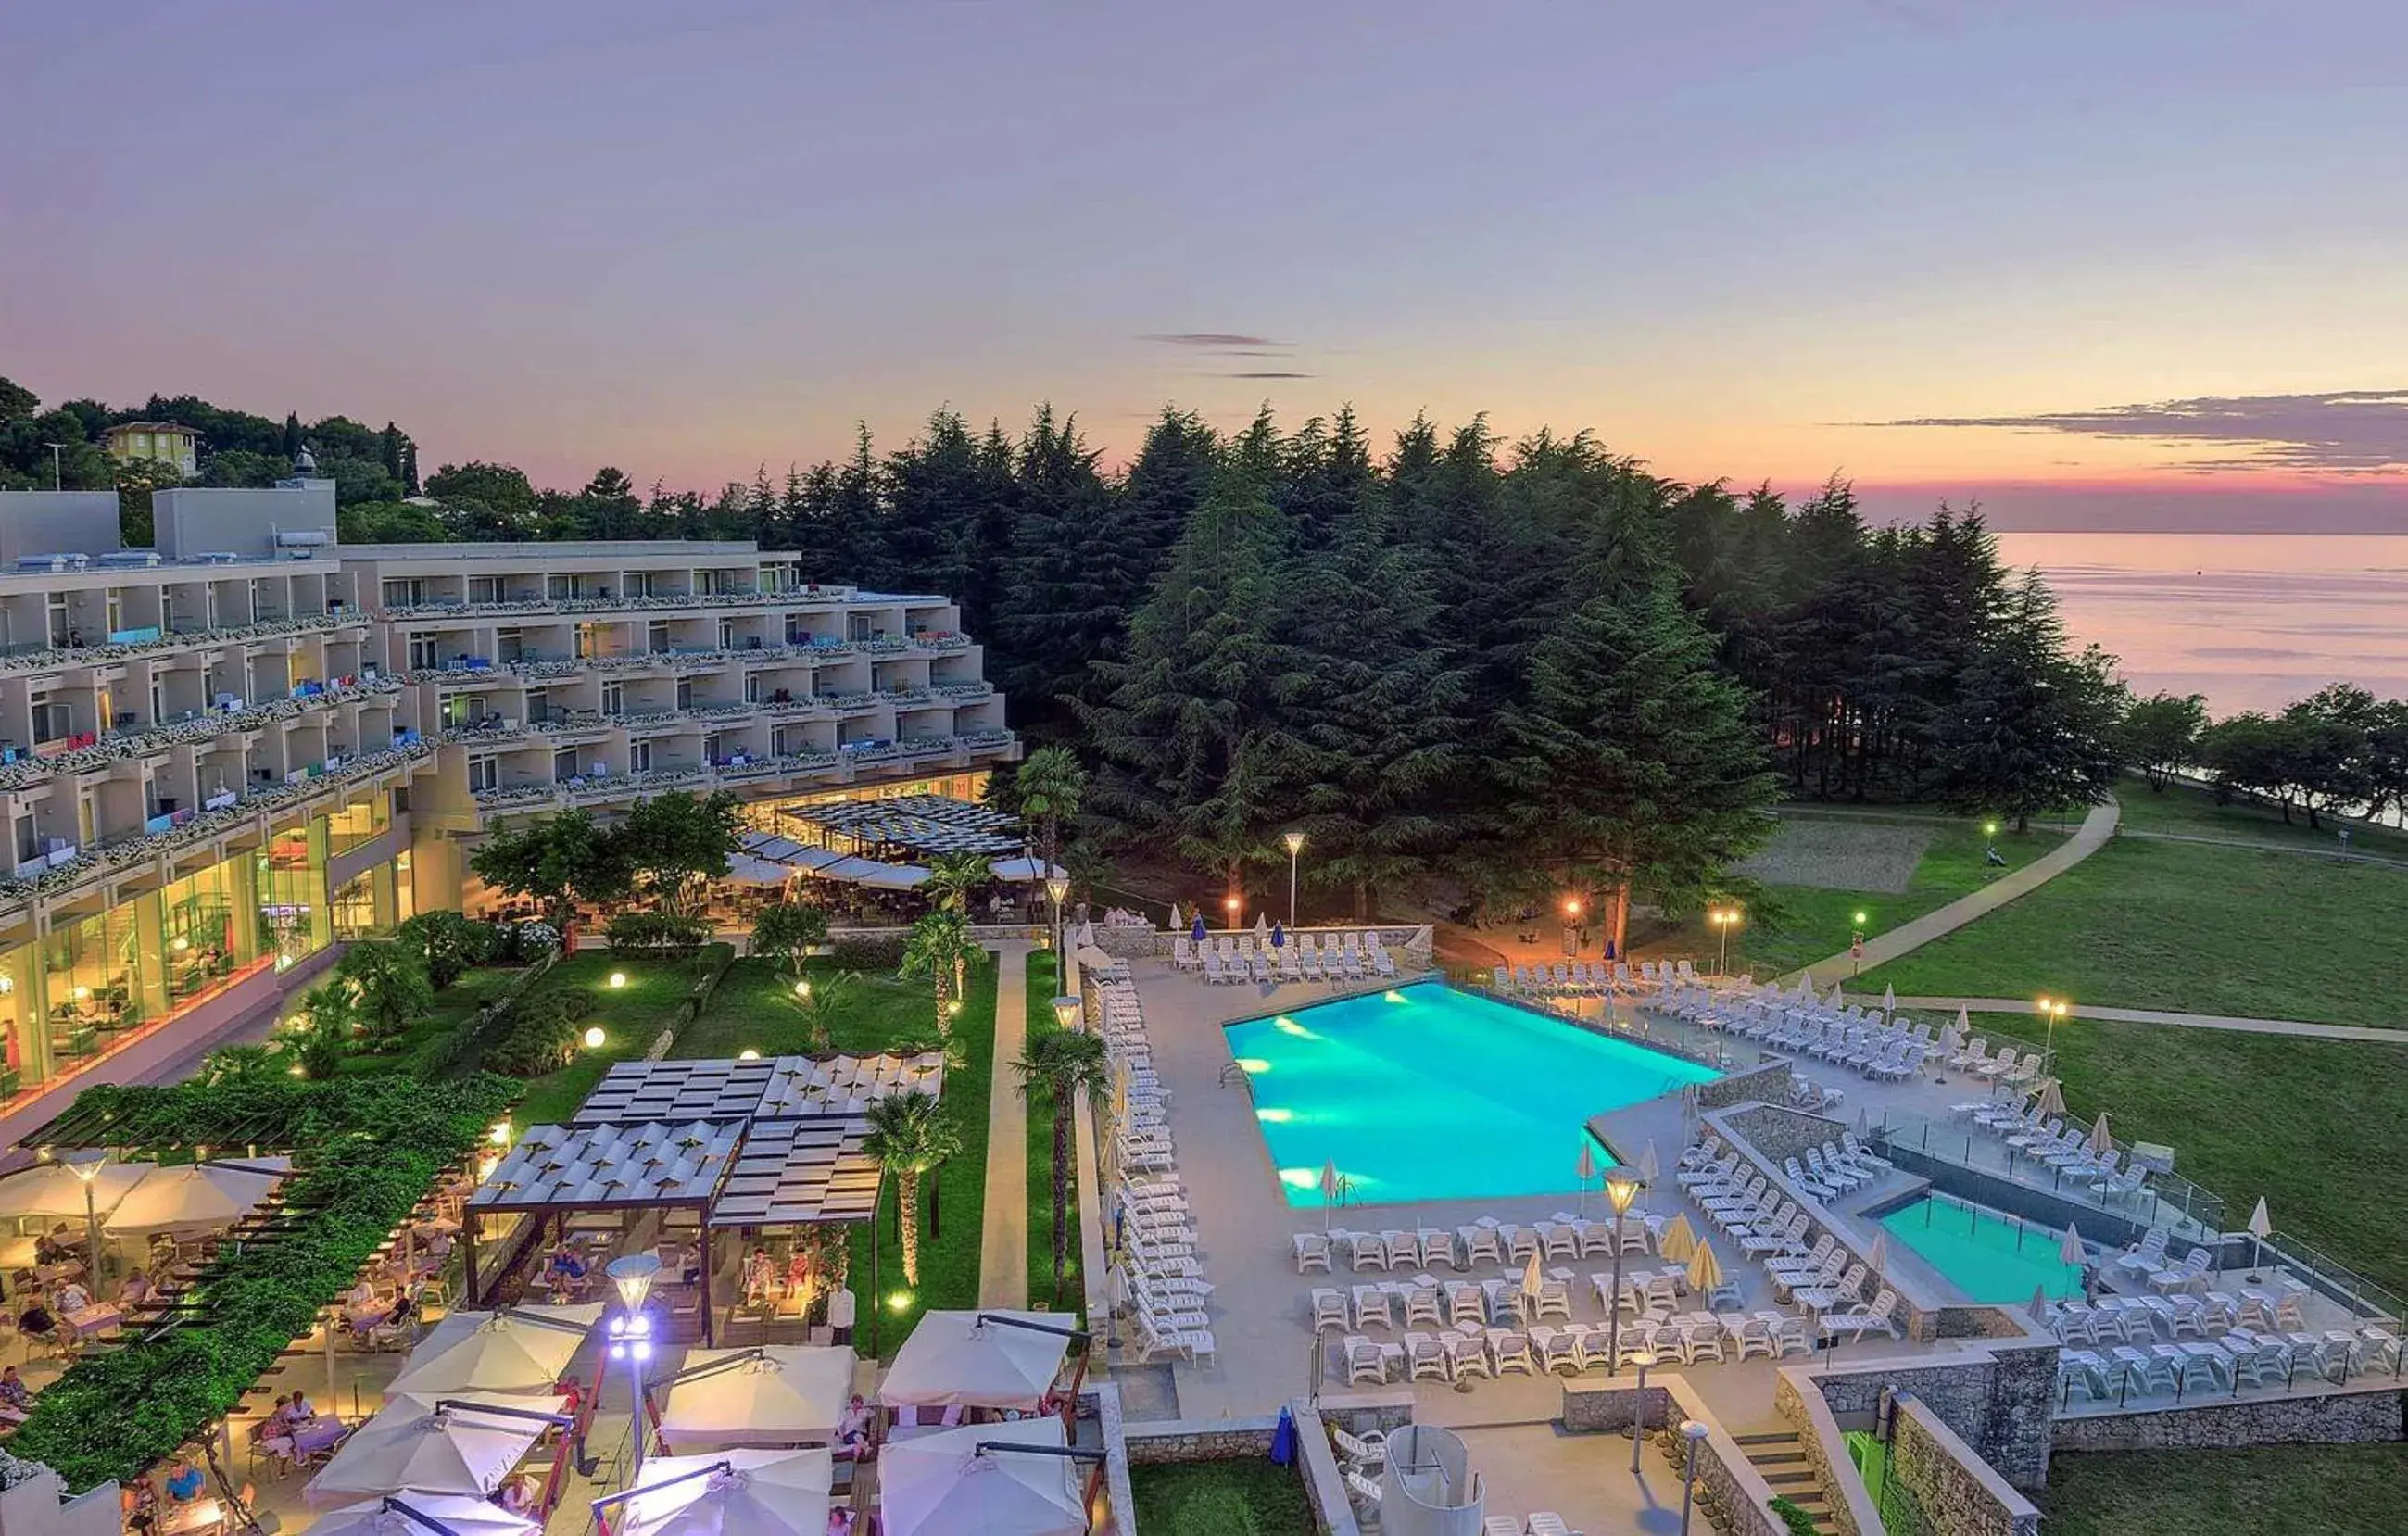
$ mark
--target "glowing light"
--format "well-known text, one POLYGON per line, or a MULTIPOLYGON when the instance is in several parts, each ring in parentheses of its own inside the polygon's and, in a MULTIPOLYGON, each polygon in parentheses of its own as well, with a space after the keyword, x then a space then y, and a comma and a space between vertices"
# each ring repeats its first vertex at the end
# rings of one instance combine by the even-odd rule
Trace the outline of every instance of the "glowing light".
POLYGON ((1869 912, 1859 910, 1852 914, 1854 923, 1860 927, 1869 922, 1869 912))
POLYGON ((1317 1188, 1320 1177, 1318 1170, 1291 1168, 1280 1170, 1279 1176, 1282 1183, 1288 1186, 1300 1189, 1317 1188))
POLYGON ((1236 1064, 1243 1070, 1250 1074, 1258 1074, 1268 1071, 1271 1068, 1271 1064, 1267 1058, 1252 1057, 1241 1057, 1236 1059, 1236 1064))
POLYGON ((1390 1003, 1405 1003, 1410 1000, 1400 992, 1393 989, 1383 993, 1383 999, 1390 1003))
POLYGON ((604 1029, 598 1026, 593 1026, 585 1029, 582 1036, 584 1046, 589 1049, 600 1049, 605 1042, 606 1037, 604 1029))
POLYGON ((613 989, 623 989, 627 983, 627 979, 625 973, 622 971, 613 971, 609 975, 608 985, 613 989))
POLYGON ((886 1299, 890 1311, 899 1313, 907 1310, 912 1299, 912 1293, 907 1290, 899 1290, 890 1294, 886 1299))
POLYGON ((506 1119, 497 1122, 491 1127, 488 1133, 488 1139, 494 1146, 508 1146, 511 1140, 513 1128, 510 1121, 506 1119))
POLYGON ((298 1079, 305 1076, 304 1068, 297 1062, 288 1068, 288 1075, 298 1079))
POLYGON ((88 1000, 92 996, 92 989, 86 985, 77 985, 72 990, 71 997, 78 1001, 88 1000))
POLYGON ((1283 1033, 1301 1038, 1311 1038, 1311 1031, 1291 1018, 1283 1016, 1274 1020, 1274 1026, 1283 1033))
POLYGON ((192 944, 188 937, 179 936, 171 941, 171 949, 179 953, 189 950, 192 944))
POLYGON ((1292 1122, 1294 1114, 1291 1110, 1283 1108, 1265 1107, 1256 1110, 1258 1120, 1265 1123, 1284 1124, 1292 1122))
POLYGON ((748 1047, 739 1052, 738 1059, 744 1061, 754 1061, 760 1059, 760 1052, 756 1049, 748 1047))
POLYGON ((797 980, 793 989, 796 996, 799 998, 808 999, 811 994, 811 983, 807 980, 797 980))

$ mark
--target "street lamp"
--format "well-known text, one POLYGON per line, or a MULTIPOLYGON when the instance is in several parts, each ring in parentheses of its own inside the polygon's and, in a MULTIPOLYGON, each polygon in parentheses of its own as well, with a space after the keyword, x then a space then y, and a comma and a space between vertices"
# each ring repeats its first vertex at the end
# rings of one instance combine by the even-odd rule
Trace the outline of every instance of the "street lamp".
POLYGON ((810 998, 812 989, 810 982, 807 979, 799 979, 794 984, 794 993, 796 998, 806 1002, 810 998))
POLYGON ((1604 1188, 1615 1219, 1615 1242, 1612 1289, 1609 1373, 1618 1374, 1620 1362, 1619 1340, 1624 1219, 1640 1193, 1640 1184, 1627 1175, 1609 1178, 1604 1188))
POLYGON ((1865 931, 1870 919, 1868 911, 1858 909, 1852 913, 1853 930, 1851 943, 1852 975, 1860 974, 1865 940, 1865 931))
POLYGON ((1063 908, 1071 886, 1068 875, 1050 872, 1043 884, 1053 905, 1053 946, 1056 956, 1057 975, 1065 964, 1062 958, 1064 948, 1063 908))
POLYGON ((1065 994, 1054 997, 1052 1001, 1052 1009, 1060 1029, 1069 1031, 1077 1029, 1081 1022, 1082 999, 1077 996, 1065 994))
POLYGON ((1681 1536, 1688 1536, 1695 1484, 1702 1443, 1711 1432, 1707 1425, 1696 1420, 1686 1420, 1681 1426, 1680 1431, 1685 1443, 1684 1460, 1684 1493, 1681 1524, 1681 1536))
POLYGON ((1631 1428, 1631 1471, 1636 1475, 1640 1471, 1645 1405, 1646 1374, 1649 1368, 1658 1362, 1653 1351, 1643 1349, 1634 1352, 1632 1362, 1637 1368, 1638 1373, 1631 1428))
POLYGON ((108 1159, 105 1149, 96 1156, 76 1159, 67 1164, 82 1184, 87 1212, 87 1250, 94 1293, 98 1292, 100 1281, 101 1253, 96 1209, 95 1181, 108 1159))
POLYGON ((1563 946, 1566 956, 1576 955, 1580 947, 1577 928, 1583 911, 1582 901, 1575 896, 1568 896, 1562 905, 1564 917, 1563 946))
POLYGON ((2044 1040, 2044 1054, 2047 1063, 2045 1070, 2054 1073, 2054 1051, 2053 1044, 2054 1031, 2059 1022, 2069 1016, 2071 1005, 2069 1000, 2043 997, 2037 999, 2037 1007, 2046 1020, 2046 1032, 2044 1040))
POLYGON ((1234 892, 1225 897, 1224 903, 1227 927, 1233 931, 1238 926, 1239 916, 1242 904, 1242 897, 1234 892))
POLYGON ((1289 927, 1294 928, 1297 922, 1297 861, 1306 840, 1305 833, 1292 829, 1283 835, 1283 841, 1290 855, 1291 865, 1289 927))
POLYGON ((1740 923, 1743 910, 1735 903, 1727 907, 1718 906, 1710 910, 1709 920, 1718 932, 1718 951, 1716 976, 1722 976, 1727 969, 1727 947, 1730 930, 1740 923))
POLYGON ((609 1322, 609 1357, 628 1362, 632 1394, 631 1431, 633 1447, 629 1486, 638 1486, 646 1435, 646 1408, 643 1384, 644 1367, 652 1351, 650 1319, 643 1311, 649 1292, 662 1265, 655 1254, 647 1252, 624 1256, 612 1261, 605 1270, 620 1296, 624 1311, 609 1322))

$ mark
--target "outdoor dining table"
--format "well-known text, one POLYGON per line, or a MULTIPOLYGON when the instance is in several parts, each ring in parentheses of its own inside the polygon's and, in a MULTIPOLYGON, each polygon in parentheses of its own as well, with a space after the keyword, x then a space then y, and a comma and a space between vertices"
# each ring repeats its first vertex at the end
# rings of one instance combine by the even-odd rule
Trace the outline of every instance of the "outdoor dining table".
POLYGON ((59 1320, 64 1328, 75 1338, 81 1339, 116 1331, 122 1325, 122 1313, 116 1305, 106 1303, 97 1303, 79 1312, 65 1313, 59 1320))
POLYGON ((222 1529, 225 1522, 222 1505, 214 1498, 203 1498, 187 1503, 172 1504, 164 1511, 158 1527, 161 1536, 195 1536, 199 1532, 222 1529))

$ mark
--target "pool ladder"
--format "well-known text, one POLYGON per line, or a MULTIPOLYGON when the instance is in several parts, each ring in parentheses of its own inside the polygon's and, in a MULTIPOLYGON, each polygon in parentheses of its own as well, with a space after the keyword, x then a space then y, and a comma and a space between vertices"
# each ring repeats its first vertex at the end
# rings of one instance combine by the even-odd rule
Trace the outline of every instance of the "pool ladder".
POLYGON ((1219 1079, 1219 1085, 1227 1086, 1233 1080, 1242 1084, 1246 1090, 1251 1102, 1254 1098, 1253 1085, 1251 1076, 1241 1063, 1233 1060, 1222 1069, 1219 1079))

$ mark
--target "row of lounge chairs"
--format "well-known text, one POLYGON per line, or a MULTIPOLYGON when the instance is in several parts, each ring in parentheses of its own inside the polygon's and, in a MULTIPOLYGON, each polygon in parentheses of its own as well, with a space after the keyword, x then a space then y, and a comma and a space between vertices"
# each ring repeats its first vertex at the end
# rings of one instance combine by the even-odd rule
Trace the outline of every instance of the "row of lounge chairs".
POLYGON ((1283 944, 1258 943, 1254 935, 1222 936, 1198 947, 1185 935, 1174 940, 1173 968, 1198 971, 1207 983, 1271 984, 1314 982, 1337 983, 1396 978, 1400 974, 1392 953, 1377 937, 1350 930, 1339 936, 1295 935, 1283 944))
MULTIPOLYGON (((1762 1263, 1777 1293, 1817 1314, 1816 1332, 1853 1342, 1876 1330, 1894 1338, 1903 1333, 1899 1297, 1879 1282, 1827 1227, 1808 1242, 1819 1221, 1782 1186, 1712 1134, 1684 1152, 1674 1175, 1692 1200, 1746 1256, 1762 1263)), ((1789 1160, 1783 1172, 1799 1191, 1816 1196, 1870 1184, 1893 1170, 1891 1165, 1848 1134, 1789 1160), (1808 1179, 1803 1159, 1822 1176, 1808 1179)))
POLYGON ((2127 1163, 2121 1149, 2092 1150, 2085 1131, 2059 1116, 2042 1116, 2037 1111, 2037 1095, 2027 1104, 2006 1104, 1992 1100, 1965 1101, 1951 1106, 1952 1113, 2002 1137, 2014 1155, 2029 1157, 2057 1170, 2062 1180, 2086 1186, 2092 1194, 2108 1202, 2134 1197, 2145 1187, 2149 1170, 2143 1166, 2127 1163))
POLYGON ((1133 1347, 1141 1361, 1174 1356, 1195 1363, 1213 1357, 1218 1350, 1203 1303, 1212 1289, 1202 1276, 1192 1213, 1176 1171, 1176 1152, 1167 1119, 1169 1096, 1154 1071, 1141 1006, 1134 987, 1123 973, 1092 986, 1101 1031, 1115 1069, 1126 1075, 1128 1110, 1125 1122, 1112 1127, 1116 1174, 1112 1193, 1125 1240, 1124 1272, 1135 1334, 1133 1347))
POLYGON ((1750 993, 1676 982, 1660 989, 1648 1004, 1653 1009, 1792 1055, 1841 1065, 1876 1081, 1905 1082, 1917 1076, 1925 1063, 1941 1055, 1935 1026, 1895 1023, 1863 1005, 1842 1008, 1796 998, 1774 990, 1750 993))
POLYGON ((2244 1388, 2292 1387, 2302 1373, 2336 1385, 2375 1371, 2401 1373, 2403 1340, 2387 1327, 2371 1326, 2355 1329, 2279 1332, 2240 1328, 2187 1342, 2112 1344, 2102 1349, 2067 1347, 2059 1353, 2057 1380, 2060 1404, 2069 1406, 2077 1397, 2100 1403, 2170 1394, 2177 1400, 2198 1390, 2237 1393, 2244 1388))
POLYGON ((1602 997, 1613 992, 1637 992, 1696 980, 1691 961, 1684 960, 1660 962, 1570 962, 1532 965, 1493 966, 1491 986, 1500 994, 1532 997, 1602 997))
POLYGON ((1392 1271, 1400 1266, 1418 1269, 1443 1263, 1459 1272, 1482 1262, 1519 1265, 1534 1255, 1545 1259, 1612 1256, 1618 1245, 1623 1253, 1654 1254, 1662 1221, 1634 1211, 1618 1225, 1612 1221, 1569 1217, 1520 1226, 1487 1218, 1450 1229, 1436 1227, 1372 1232, 1344 1229, 1295 1233, 1291 1242, 1298 1274, 1313 1269, 1332 1273, 1334 1258, 1344 1256, 1353 1272, 1392 1271))

